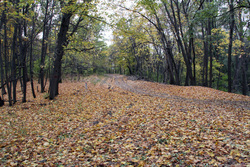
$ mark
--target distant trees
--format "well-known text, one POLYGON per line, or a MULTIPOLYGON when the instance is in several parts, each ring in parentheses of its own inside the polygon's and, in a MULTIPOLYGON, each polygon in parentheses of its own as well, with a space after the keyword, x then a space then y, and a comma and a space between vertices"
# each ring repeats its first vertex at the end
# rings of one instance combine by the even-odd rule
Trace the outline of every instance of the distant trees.
POLYGON ((249 48, 249 33, 247 30, 249 19, 246 15, 249 14, 249 2, 242 0, 237 2, 232 0, 224 1, 203 0, 195 1, 186 0, 182 1, 168 0, 153 1, 151 0, 140 0, 134 6, 129 8, 120 1, 116 2, 120 9, 131 13, 129 16, 119 16, 116 24, 118 28, 114 35, 114 44, 110 48, 110 52, 113 59, 118 61, 115 62, 117 70, 122 67, 122 71, 127 71, 128 74, 135 74, 142 77, 146 77, 151 80, 159 80, 159 73, 163 82, 172 84, 195 85, 200 85, 212 87, 223 90, 227 90, 230 92, 240 92, 240 88, 242 93, 247 95, 250 75, 248 68, 249 57, 246 53, 249 48), (144 43, 143 47, 147 49, 148 56, 146 61, 141 61, 140 67, 153 68, 150 70, 151 76, 144 73, 134 73, 131 69, 131 65, 137 65, 137 61, 136 57, 143 57, 143 52, 132 52, 132 48, 135 50, 142 49, 140 43, 144 43), (119 65, 126 63, 128 66, 119 65), (133 28, 141 25, 141 28, 133 28), (113 52, 114 48, 116 48, 117 52, 113 52), (134 54, 134 58, 130 57, 134 54), (239 71, 242 71, 241 76, 239 71), (155 59, 156 54, 158 58, 155 59), (144 42, 146 38, 147 42, 144 42))

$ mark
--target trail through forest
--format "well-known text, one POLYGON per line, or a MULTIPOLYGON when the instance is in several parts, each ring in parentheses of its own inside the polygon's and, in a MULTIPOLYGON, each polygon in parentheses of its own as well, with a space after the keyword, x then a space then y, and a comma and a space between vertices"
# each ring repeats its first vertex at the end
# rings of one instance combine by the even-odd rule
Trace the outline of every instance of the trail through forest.
MULTIPOLYGON (((200 108, 208 111, 210 110, 206 110, 212 107, 217 106, 216 110, 223 110, 225 106, 231 107, 235 109, 243 109, 250 110, 250 105, 249 101, 237 99, 237 94, 234 98, 228 97, 228 93, 208 88, 197 86, 191 86, 187 87, 181 86, 175 86, 157 83, 148 82, 140 80, 136 80, 136 77, 129 77, 118 75, 109 75, 111 78, 110 85, 119 87, 119 88, 142 95, 146 95, 154 97, 166 98, 168 101, 176 103, 181 103, 185 102, 191 104, 186 107, 192 107, 192 105, 206 105, 200 108)), ((188 110, 189 108, 185 108, 188 110)))
POLYGON ((54 100, 46 100, 47 94, 38 94, 37 99, 32 99, 30 93, 28 103, 23 104, 19 103, 12 107, 5 106, 1 108, 0 125, 0 166, 124 166, 203 166, 226 165, 249 166, 249 154, 250 138, 249 129, 250 97, 218 91, 210 88, 190 86, 188 87, 168 85, 138 80, 134 77, 130 77, 118 75, 106 75, 104 76, 90 76, 78 82, 65 82, 60 85, 60 95, 54 100), (85 82, 88 88, 86 91, 85 82))

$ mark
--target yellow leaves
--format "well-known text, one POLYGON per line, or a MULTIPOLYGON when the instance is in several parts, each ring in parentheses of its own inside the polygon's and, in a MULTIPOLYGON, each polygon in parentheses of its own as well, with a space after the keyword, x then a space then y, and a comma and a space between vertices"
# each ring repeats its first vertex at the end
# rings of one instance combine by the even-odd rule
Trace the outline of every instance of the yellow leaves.
POLYGON ((147 163, 145 161, 139 161, 138 167, 142 167, 147 163))
POLYGON ((151 138, 155 138, 156 136, 156 134, 152 134, 151 137, 151 138))
POLYGON ((234 157, 236 156, 240 156, 238 157, 242 156, 240 155, 239 150, 231 150, 230 155, 234 157))
POLYGON ((81 166, 95 166, 99 165, 114 166, 137 166, 141 167, 154 164, 156 166, 166 165, 173 166, 198 166, 203 163, 212 166, 219 166, 228 165, 228 162, 246 163, 248 157, 247 150, 249 146, 248 131, 248 119, 243 116, 238 119, 241 108, 233 111, 228 102, 225 106, 216 106, 221 101, 225 100, 241 101, 245 100, 233 95, 221 94, 214 90, 198 87, 180 87, 140 81, 133 81, 125 79, 114 79, 109 83, 109 78, 92 76, 88 80, 88 92, 84 90, 84 83, 62 83, 59 88, 64 90, 57 100, 41 107, 39 106, 47 101, 42 98, 30 105, 31 110, 21 110, 23 106, 18 108, 12 108, 11 112, 16 114, 10 114, 6 111, 2 111, 0 128, 4 137, 0 137, 2 154, 8 160, 2 165, 11 166, 10 162, 15 166, 16 160, 22 161, 24 166, 32 166, 32 162, 36 162, 38 167, 44 165, 53 166, 54 162, 61 162, 61 165, 73 166, 77 163, 81 166), (33 133, 26 136, 17 135, 7 127, 18 127, 20 119, 25 120, 24 128, 33 133), (151 96, 145 96, 125 90, 126 87, 139 90, 143 87, 143 92, 151 93, 151 96), (107 84, 121 83, 124 89, 114 85, 114 91, 108 91, 107 84), (72 96, 72 91, 79 90, 79 93, 72 96), (163 98, 155 95, 160 95, 169 94, 163 98), (217 100, 215 104, 210 101, 217 100), (35 108, 38 104, 39 109, 35 108))
POLYGON ((186 153, 190 153, 191 151, 190 147, 187 151, 184 152, 186 153))
POLYGON ((227 161, 227 158, 225 157, 221 157, 217 156, 216 159, 221 162, 223 163, 227 161))
POLYGON ((209 151, 205 152, 211 157, 214 157, 215 155, 213 152, 209 151))
POLYGON ((218 162, 214 159, 213 159, 209 161, 209 164, 217 165, 218 162))
POLYGON ((79 145, 76 149, 76 151, 80 152, 81 151, 84 149, 80 146, 79 145))

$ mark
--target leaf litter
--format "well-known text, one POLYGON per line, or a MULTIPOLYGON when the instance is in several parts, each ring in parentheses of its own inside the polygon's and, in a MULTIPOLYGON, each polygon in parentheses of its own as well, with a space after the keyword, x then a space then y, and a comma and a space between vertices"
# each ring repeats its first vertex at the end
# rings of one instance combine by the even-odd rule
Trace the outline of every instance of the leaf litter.
POLYGON ((250 144, 249 121, 250 97, 228 93, 204 87, 189 87, 175 86, 143 81, 131 80, 127 77, 118 75, 108 75, 106 76, 90 76, 83 82, 68 82, 60 84, 60 95, 53 101, 44 98, 44 94, 38 94, 37 99, 32 99, 31 95, 27 96, 32 100, 24 104, 19 103, 12 107, 5 106, 1 108, 0 125, 0 166, 219 166, 224 165, 249 166, 249 148, 250 144), (88 84, 88 91, 86 88, 85 81, 88 84))

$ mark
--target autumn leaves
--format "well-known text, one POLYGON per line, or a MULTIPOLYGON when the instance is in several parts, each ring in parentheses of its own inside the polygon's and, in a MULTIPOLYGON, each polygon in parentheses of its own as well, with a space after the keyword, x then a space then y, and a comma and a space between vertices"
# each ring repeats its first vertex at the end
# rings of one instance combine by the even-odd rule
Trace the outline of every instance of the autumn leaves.
POLYGON ((1 164, 16 166, 44 165, 53 166, 159 166, 173 166, 225 165, 247 165, 249 136, 247 128, 249 115, 249 98, 232 94, 225 93, 223 98, 214 96, 221 93, 214 90, 200 87, 185 87, 171 86, 171 90, 165 85, 141 81, 124 80, 117 80, 113 78, 113 83, 109 77, 103 77, 91 76, 85 80, 88 84, 88 91, 85 90, 85 83, 61 83, 60 88, 62 93, 53 101, 46 100, 42 97, 38 97, 36 101, 18 105, 11 108, 4 106, 0 120, 1 135, 0 140, 1 148, 0 157, 1 164), (146 92, 164 95, 169 94, 165 97, 147 95, 146 92), (137 89, 135 93, 129 91, 124 88, 137 89), (107 88, 109 84, 114 88, 110 92, 107 88), (144 94, 139 93, 142 88, 144 94), (182 98, 177 98, 179 93, 182 98), (123 89, 119 88, 119 83, 123 89), (196 94, 195 89, 199 90, 196 94))

